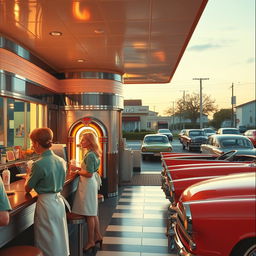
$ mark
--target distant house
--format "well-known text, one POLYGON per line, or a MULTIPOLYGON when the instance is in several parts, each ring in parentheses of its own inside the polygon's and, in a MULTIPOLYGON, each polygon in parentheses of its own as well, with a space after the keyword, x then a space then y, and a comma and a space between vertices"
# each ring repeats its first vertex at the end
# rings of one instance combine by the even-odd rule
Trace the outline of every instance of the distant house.
POLYGON ((246 129, 252 128, 256 128, 256 100, 253 100, 237 106, 236 107, 236 125, 237 127, 241 126, 245 126, 248 128, 246 129))

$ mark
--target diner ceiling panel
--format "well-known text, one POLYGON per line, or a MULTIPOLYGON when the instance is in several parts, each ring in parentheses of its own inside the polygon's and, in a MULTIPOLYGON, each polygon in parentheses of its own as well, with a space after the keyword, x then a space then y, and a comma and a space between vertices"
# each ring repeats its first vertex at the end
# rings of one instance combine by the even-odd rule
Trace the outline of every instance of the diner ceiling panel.
POLYGON ((208 0, 195 0, 191 1, 183 0, 54 0, 50 1, 40 0, 0 0, 0 34, 10 39, 26 48, 58 72, 67 72, 75 70, 92 70, 109 71, 124 74, 124 83, 166 83, 170 81, 208 0), (52 31, 60 31, 63 36, 55 37, 48 34, 52 31), (85 59, 82 63, 76 60, 85 59))

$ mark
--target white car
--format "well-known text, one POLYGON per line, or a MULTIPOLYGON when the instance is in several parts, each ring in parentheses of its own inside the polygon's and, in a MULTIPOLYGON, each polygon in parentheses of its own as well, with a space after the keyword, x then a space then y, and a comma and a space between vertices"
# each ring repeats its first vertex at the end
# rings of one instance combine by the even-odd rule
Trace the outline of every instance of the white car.
POLYGON ((157 133, 159 134, 163 134, 167 136, 170 142, 171 141, 173 140, 173 136, 172 132, 168 129, 158 129, 157 133))

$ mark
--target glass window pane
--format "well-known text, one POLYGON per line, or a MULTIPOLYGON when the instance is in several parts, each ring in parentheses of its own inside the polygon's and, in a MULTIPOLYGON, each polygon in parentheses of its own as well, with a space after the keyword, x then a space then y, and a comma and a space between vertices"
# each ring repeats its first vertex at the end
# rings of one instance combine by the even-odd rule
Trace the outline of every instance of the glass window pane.
POLYGON ((14 99, 12 99, 8 98, 7 101, 7 146, 9 147, 14 145, 14 99))
POLYGON ((21 101, 15 100, 14 105, 14 144, 11 146, 20 146, 24 147, 25 132, 24 115, 24 107, 25 103, 21 101))
POLYGON ((27 108, 27 132, 28 136, 27 141, 28 148, 32 147, 31 146, 31 142, 29 138, 29 134, 33 129, 37 128, 37 105, 33 103, 28 103, 27 108))
POLYGON ((43 106, 39 104, 38 107, 38 111, 39 109, 38 114, 38 128, 44 127, 43 126, 43 106))

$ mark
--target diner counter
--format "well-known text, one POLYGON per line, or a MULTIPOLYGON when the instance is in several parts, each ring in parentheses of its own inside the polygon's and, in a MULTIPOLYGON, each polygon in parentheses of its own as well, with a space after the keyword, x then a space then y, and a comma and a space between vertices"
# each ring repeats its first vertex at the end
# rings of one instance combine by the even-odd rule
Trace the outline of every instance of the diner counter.
MULTIPOLYGON (((13 239, 22 232, 33 224, 34 220, 34 215, 35 205, 37 198, 37 194, 33 189, 30 193, 26 193, 24 186, 25 184, 25 179, 23 178, 19 180, 12 183, 8 186, 7 191, 12 191, 15 193, 8 196, 12 209, 10 212, 10 223, 6 226, 0 227, 0 248, 13 239)), ((68 172, 66 178, 63 190, 61 193, 66 199, 73 193, 75 192, 77 187, 78 181, 78 176, 72 172, 68 172)))

